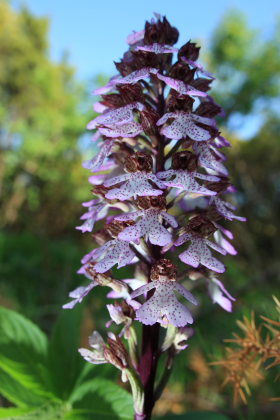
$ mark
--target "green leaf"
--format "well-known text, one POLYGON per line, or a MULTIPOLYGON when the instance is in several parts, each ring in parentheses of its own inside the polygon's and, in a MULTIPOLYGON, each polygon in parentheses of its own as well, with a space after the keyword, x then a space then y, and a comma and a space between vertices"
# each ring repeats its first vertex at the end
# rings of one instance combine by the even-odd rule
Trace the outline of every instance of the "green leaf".
POLYGON ((0 419, 5 418, 11 420, 63 420, 65 415, 70 408, 62 404, 54 404, 50 402, 35 409, 27 411, 20 410, 15 408, 7 409, 0 409, 0 416, 3 410, 3 416, 5 417, 0 417, 0 419))
POLYGON ((0 364, 2 380, 0 386, 0 391, 11 401, 21 406, 35 405, 42 404, 43 400, 55 398, 51 393, 50 382, 50 378, 46 367, 47 339, 44 333, 33 323, 19 314, 7 308, 0 307, 0 322, 1 326, 0 347, 0 364))
POLYGON ((0 368, 5 372, 12 378, 24 387, 31 391, 35 394, 39 396, 45 397, 47 399, 55 399, 54 395, 50 391, 48 373, 45 366, 35 362, 32 365, 12 360, 0 354, 0 368))
POLYGON ((230 420, 229 418, 221 414, 213 412, 207 411, 201 412, 196 411, 192 411, 185 414, 179 415, 175 415, 171 414, 163 417, 157 418, 154 420, 230 420))
POLYGON ((90 409, 92 414, 92 419, 112 420, 116 419, 123 420, 131 420, 133 417, 133 403, 131 394, 114 383, 106 379, 100 379, 96 378, 84 383, 75 389, 71 395, 69 400, 73 407, 79 409, 90 409))
POLYGON ((7 408, 0 408, 0 419, 13 419, 28 413, 29 410, 24 409, 20 408, 11 407, 7 408))
POLYGON ((50 372, 51 372, 53 384, 53 389, 56 395, 66 401, 73 390, 85 363, 84 361, 78 352, 78 348, 80 347, 80 330, 82 313, 81 306, 70 310, 61 311, 61 314, 56 324, 50 341, 49 350, 49 358, 48 363, 50 372))
POLYGON ((47 351, 47 337, 36 325, 16 312, 4 307, 0 307, 0 323, 1 327, 0 344, 0 348, 2 353, 2 346, 13 343, 15 349, 11 349, 13 355, 18 355, 15 360, 25 360, 30 361, 34 358, 43 360, 45 358, 47 351))

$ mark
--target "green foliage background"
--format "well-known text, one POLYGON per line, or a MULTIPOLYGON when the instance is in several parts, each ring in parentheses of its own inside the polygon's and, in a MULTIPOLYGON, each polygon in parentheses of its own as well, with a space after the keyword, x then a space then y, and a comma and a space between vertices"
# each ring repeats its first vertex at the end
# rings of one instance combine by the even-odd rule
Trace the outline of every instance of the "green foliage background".
MULTIPOLYGON (((74 229, 82 212, 80 202, 90 198, 87 172, 80 166, 85 152, 78 141, 85 133, 85 125, 92 116, 86 84, 76 80, 74 70, 66 59, 54 64, 48 57, 48 19, 35 17, 25 8, 16 13, 6 2, 0 2, 0 189, 0 226, 0 298, 1 308, 0 367, 1 398, 0 418, 45 419, 65 418, 96 419, 92 410, 98 409, 98 419, 113 419, 120 408, 117 401, 106 401, 110 393, 105 391, 109 386, 126 408, 131 403, 128 394, 108 380, 117 373, 104 366, 92 368, 85 366, 76 351, 80 344, 86 345, 87 336, 95 326, 102 331, 106 322, 105 291, 97 289, 74 314, 61 315, 61 306, 67 299, 68 292, 83 281, 75 274, 81 257, 91 246, 90 235, 84 237, 74 229), (31 319, 34 323, 5 308, 10 308, 31 319)), ((225 259, 228 269, 224 281, 237 300, 232 315, 211 304, 204 290, 198 290, 201 305, 196 317, 196 334, 189 349, 179 356, 168 390, 157 407, 157 414, 180 413, 186 410, 208 410, 225 412, 233 419, 263 419, 267 412, 271 419, 277 419, 277 408, 268 398, 280 395, 279 386, 269 374, 266 381, 255 385, 247 408, 233 408, 231 390, 220 387, 224 376, 220 369, 209 367, 208 363, 224 355, 222 340, 236 330, 235 321, 250 312, 275 317, 271 296, 279 291, 280 271, 279 261, 280 167, 280 118, 279 114, 280 72, 280 27, 277 21, 269 39, 263 39, 262 32, 249 28, 245 16, 233 9, 224 17, 203 50, 208 52, 203 58, 218 79, 214 84, 214 97, 226 110, 226 117, 221 121, 223 132, 234 144, 228 152, 228 164, 237 189, 236 200, 241 214, 249 219, 247 224, 231 223, 239 256, 225 259), (235 126, 239 123, 258 127, 253 136, 245 141, 235 126)), ((163 418, 172 420, 205 419, 205 415, 190 414, 163 418)), ((125 408, 121 418, 129 420, 131 413, 125 408)), ((128 277, 132 274, 124 269, 120 276, 128 277)))

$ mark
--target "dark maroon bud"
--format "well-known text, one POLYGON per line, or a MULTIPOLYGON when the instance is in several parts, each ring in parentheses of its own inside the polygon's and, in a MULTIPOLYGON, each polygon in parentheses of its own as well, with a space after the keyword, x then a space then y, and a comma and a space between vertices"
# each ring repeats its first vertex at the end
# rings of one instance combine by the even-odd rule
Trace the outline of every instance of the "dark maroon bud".
POLYGON ((191 69, 186 63, 182 62, 178 62, 174 64, 170 70, 169 75, 170 77, 181 80, 188 84, 192 82, 193 81, 196 69, 191 69))
POLYGON ((202 102, 198 107, 195 112, 197 114, 204 117, 213 118, 219 114, 222 110, 223 109, 219 106, 209 101, 204 101, 206 102, 202 102))
POLYGON ((211 89, 211 86, 212 80, 211 80, 204 78, 198 78, 192 82, 192 86, 197 89, 203 92, 206 92, 211 89))
POLYGON ((161 195, 162 196, 148 196, 138 197, 137 202, 137 206, 141 209, 146 210, 152 208, 156 208, 162 210, 166 209, 166 200, 165 196, 161 195))
POLYGON ((197 156, 190 151, 182 151, 175 153, 172 157, 172 169, 178 170, 179 169, 184 170, 193 171, 197 170, 198 164, 198 160, 197 156))
POLYGON ((165 42, 163 43, 170 45, 174 45, 178 40, 179 36, 179 32, 176 27, 172 27, 164 15, 163 22, 163 31, 165 38, 165 42))
POLYGON ((147 135, 154 135, 158 134, 158 128, 156 124, 160 117, 158 113, 154 110, 150 108, 141 112, 140 113, 140 121, 144 131, 147 135))
POLYGON ((189 229, 203 236, 208 236, 214 233, 217 229, 209 219, 203 215, 199 215, 190 219, 188 225, 188 229, 189 229))
POLYGON ((132 66, 122 61, 120 62, 114 62, 115 65, 117 69, 120 73, 124 77, 131 73, 134 69, 133 70, 132 66))
POLYGON ((109 233, 112 238, 117 238, 118 236, 126 227, 131 226, 135 224, 133 221, 122 221, 114 220, 106 225, 105 226, 106 231, 109 233))
POLYGON ((152 266, 150 277, 152 281, 159 280, 161 276, 165 276, 170 280, 176 280, 176 276, 177 272, 176 266, 168 259, 164 258, 159 260, 152 266))
POLYGON ((220 181, 218 182, 206 182, 207 188, 218 193, 220 193, 225 192, 230 185, 231 185, 228 178, 224 177, 225 178, 220 177, 220 181))
POLYGON ((110 108, 116 108, 121 107, 125 105, 125 103, 121 95, 117 94, 110 94, 106 95, 102 95, 102 99, 101 103, 106 106, 110 108))
POLYGON ((197 47, 196 44, 189 41, 181 47, 178 52, 178 56, 179 58, 184 57, 189 60, 194 61, 195 61, 198 59, 199 55, 200 47, 197 47))
POLYGON ((171 90, 171 92, 168 98, 167 104, 168 108, 168 112, 184 111, 185 112, 192 112, 194 101, 194 99, 190 96, 186 96, 182 97, 179 93, 173 90, 171 90))
POLYGON ((124 104, 128 104, 134 102, 144 102, 144 98, 143 89, 140 83, 134 83, 136 84, 118 85, 117 87, 123 100, 124 104))
POLYGON ((138 152, 128 157, 124 163, 126 172, 135 172, 139 171, 150 172, 152 171, 153 163, 152 156, 146 153, 142 152, 138 152))

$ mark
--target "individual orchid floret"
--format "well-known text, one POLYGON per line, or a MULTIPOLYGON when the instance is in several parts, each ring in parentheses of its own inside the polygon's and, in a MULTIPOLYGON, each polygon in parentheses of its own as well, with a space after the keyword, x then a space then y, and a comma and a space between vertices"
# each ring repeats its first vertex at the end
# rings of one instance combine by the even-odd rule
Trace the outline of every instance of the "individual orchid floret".
POLYGON ((143 80, 149 77, 151 73, 152 74, 157 74, 159 70, 155 68, 149 67, 143 67, 142 69, 138 70, 135 71, 129 74, 129 75, 117 80, 117 84, 134 84, 141 80, 143 80))
POLYGON ((116 184, 123 183, 120 187, 111 189, 106 195, 106 198, 111 199, 118 199, 122 201, 126 200, 132 197, 136 198, 138 196, 153 196, 162 195, 164 189, 166 188, 163 182, 158 179, 155 174, 151 173, 152 167, 152 157, 144 153, 139 152, 129 157, 125 163, 125 170, 131 172, 109 179, 104 182, 104 187, 110 187, 116 184), (151 181, 162 189, 155 189, 150 182, 151 181))
POLYGON ((215 153, 217 156, 217 152, 212 145, 206 142, 200 142, 193 145, 194 149, 197 154, 200 165, 206 168, 216 171, 216 172, 226 176, 228 175, 228 171, 226 167, 222 164, 222 162, 215 157, 215 153))
POLYGON ((105 341, 104 341, 102 337, 97 331, 93 331, 93 332, 89 338, 89 344, 92 349, 93 350, 89 350, 84 348, 79 348, 79 352, 84 359, 89 362, 93 364, 102 364, 107 363, 106 359, 104 357, 104 351, 106 347, 105 341))
POLYGON ((236 216, 236 215, 231 211, 236 209, 235 206, 228 202, 226 202, 222 200, 218 197, 212 197, 209 204, 213 204, 215 205, 218 212, 219 213, 225 218, 231 221, 234 219, 244 222, 247 221, 245 217, 236 216))
POLYGON ((117 80, 119 80, 119 75, 115 75, 117 76, 113 76, 106 85, 96 89, 93 92, 94 95, 102 95, 108 93, 114 89, 116 85, 117 80))
POLYGON ((94 249, 88 256, 89 260, 88 261, 82 260, 83 264, 90 261, 98 261, 95 266, 96 272, 100 273, 104 273, 114 266, 117 263, 119 268, 123 267, 131 263, 135 255, 130 247, 128 242, 117 239, 115 239, 108 242, 99 248, 94 249))
POLYGON ((113 178, 109 180, 105 181, 104 185, 107 187, 124 182, 119 188, 113 188, 106 194, 106 198, 111 199, 118 199, 122 201, 127 200, 132 197, 136 198, 138 196, 145 196, 160 195, 164 192, 162 190, 166 188, 163 182, 159 181, 155 174, 142 172, 137 172, 135 173, 125 174, 113 178), (150 184, 149 180, 156 184, 160 189, 156 189, 150 184))
POLYGON ((122 107, 107 111, 90 122, 87 126, 88 129, 95 129, 99 125, 109 126, 127 123, 132 122, 134 118, 133 110, 137 109, 137 110, 141 111, 146 107, 139 102, 134 102, 122 107))
MULTIPOLYGON (((123 334, 126 338, 129 334, 128 331, 131 326, 133 321, 135 317, 135 312, 133 307, 128 304, 124 301, 120 303, 116 303, 115 305, 110 304, 106 305, 111 318, 111 322, 110 320, 106 325, 107 329, 114 321, 117 325, 124 324, 123 330, 119 333, 119 337, 123 336, 123 334)), ((137 310, 141 305, 141 304, 137 302, 137 310)))
POLYGON ((143 40, 145 34, 145 30, 140 30, 142 31, 135 31, 127 37, 127 42, 129 45, 133 45, 142 40, 143 40))
POLYGON ((108 155, 110 154, 113 146, 113 141, 111 140, 105 140, 101 145, 99 153, 96 155, 90 160, 84 162, 83 165, 84 168, 88 169, 93 172, 100 168, 103 164, 108 155))
POLYGON ((191 60, 187 59, 184 57, 181 58, 181 59, 188 64, 193 67, 199 72, 205 76, 211 79, 215 79, 215 78, 211 72, 206 71, 202 65, 201 64, 191 60))
MULTIPOLYGON (((232 255, 236 255, 237 253, 236 249, 234 247, 223 235, 222 227, 220 225, 219 228, 214 234, 214 238, 217 244, 222 248, 229 254, 232 255)), ((227 232, 229 232, 228 230, 227 232)), ((232 240, 232 237, 231 238, 232 240)))
POLYGON ((195 123, 202 123, 211 127, 213 127, 214 123, 212 119, 181 111, 176 111, 178 112, 166 113, 160 118, 157 123, 158 126, 163 125, 170 118, 174 119, 170 125, 165 127, 161 129, 161 134, 165 135, 168 138, 175 140, 179 140, 187 136, 193 140, 198 141, 206 141, 210 139, 211 135, 209 131, 199 126, 195 123))
POLYGON ((137 122, 133 121, 128 123, 112 125, 109 127, 100 127, 99 130, 102 134, 106 136, 112 138, 123 137, 132 138, 130 137, 135 137, 140 134, 143 130, 142 125, 137 122))
POLYGON ((157 173, 157 177, 160 179, 164 179, 164 184, 168 187, 173 187, 181 189, 189 193, 194 193, 211 196, 212 195, 216 195, 216 191, 212 191, 201 185, 197 182, 195 178, 198 178, 203 180, 212 181, 218 181, 219 178, 209 175, 201 174, 197 172, 192 172, 185 170, 180 169, 176 170, 171 169, 169 170, 157 173))
POLYGON ((81 286, 75 289, 69 293, 69 297, 73 299, 68 303, 63 305, 63 308, 66 309, 72 309, 77 303, 81 303, 83 300, 92 289, 98 285, 97 281, 94 281, 94 279, 91 283, 86 286, 85 287, 81 286))
POLYGON ((179 246, 188 241, 191 241, 191 244, 188 249, 179 255, 180 260, 189 265, 196 268, 201 264, 210 269, 219 273, 223 273, 225 270, 225 266, 220 261, 213 257, 211 252, 208 247, 212 248, 218 252, 224 255, 226 254, 226 251, 221 247, 198 234, 190 232, 187 232, 179 237, 174 244, 175 246, 179 246))
POLYGON ((222 282, 212 275, 209 280, 208 283, 208 290, 213 302, 213 303, 217 303, 225 310, 229 312, 233 311, 232 310, 232 302, 236 299, 232 297, 228 291, 227 291, 222 282))
POLYGON ((175 90, 181 95, 189 95, 193 96, 206 97, 207 93, 201 91, 187 84, 180 80, 165 76, 162 75, 158 73, 157 76, 160 80, 164 81, 169 87, 175 90))
POLYGON ((107 106, 98 101, 99 102, 95 102, 93 106, 93 110, 98 113, 102 113, 108 109, 107 106))
POLYGON ((93 229, 96 221, 102 219, 107 215, 110 205, 106 202, 99 200, 91 200, 91 201, 83 203, 83 206, 88 207, 88 211, 81 216, 81 220, 85 220, 85 222, 80 226, 76 227, 76 229, 80 230, 84 233, 87 232, 91 232, 93 229))
POLYGON ((182 304, 178 301, 174 293, 175 291, 182 295, 186 299, 195 305, 198 303, 192 294, 180 284, 176 280, 174 276, 176 271, 175 267, 169 260, 163 259, 157 262, 151 273, 151 282, 134 291, 131 295, 132 298, 139 296, 153 289, 155 289, 153 296, 146 301, 136 312, 136 319, 146 325, 152 325, 158 322, 162 322, 163 317, 167 318, 168 322, 178 327, 182 327, 193 322, 192 316, 189 310, 182 304), (170 266, 172 266, 172 275, 166 270, 161 270, 162 266, 167 266, 170 272, 170 266))
POLYGON ((177 50, 179 49, 168 46, 157 43, 154 43, 150 45, 145 45, 137 46, 135 49, 135 51, 142 51, 151 52, 156 54, 160 54, 173 53, 179 51, 177 50))
POLYGON ((118 236, 121 239, 129 242, 138 240, 142 237, 147 237, 152 244, 162 246, 166 245, 172 241, 172 234, 161 224, 161 219, 163 219, 175 229, 178 225, 178 224, 174 216, 170 215, 164 210, 166 206, 165 198, 160 196, 161 197, 151 197, 140 200, 140 204, 146 201, 144 210, 123 214, 114 218, 117 220, 134 220, 140 219, 136 224, 125 228, 118 236))

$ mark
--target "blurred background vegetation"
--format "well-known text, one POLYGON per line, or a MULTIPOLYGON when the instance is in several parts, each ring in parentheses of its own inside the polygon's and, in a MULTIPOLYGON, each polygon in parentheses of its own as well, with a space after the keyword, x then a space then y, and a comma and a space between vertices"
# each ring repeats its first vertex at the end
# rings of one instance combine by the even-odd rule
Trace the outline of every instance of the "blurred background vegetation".
MULTIPOLYGON (((87 181, 88 174, 81 165, 86 150, 82 147, 86 124, 92 116, 88 87, 76 79, 74 70, 65 57, 58 64, 50 61, 48 47, 48 19, 35 17, 25 8, 15 12, 6 2, 0 2, 0 181, 0 304, 19 312, 35 322, 49 335, 69 291, 83 282, 76 274, 81 256, 91 247, 90 235, 83 236, 75 227, 82 212, 81 201, 90 199, 90 187, 87 181)), ((237 419, 277 419, 277 403, 271 403, 270 398, 280 396, 280 384, 274 381, 276 373, 266 374, 266 381, 253 380, 252 394, 247 406, 233 407, 231 390, 226 387, 221 390, 223 371, 208 364, 224 356, 223 339, 229 338, 236 329, 236 320, 253 312, 275 318, 275 311, 272 298, 279 291, 280 267, 279 215, 280 211, 280 98, 280 20, 276 21, 269 39, 263 39, 261 31, 250 29, 244 14, 232 9, 222 20, 208 41, 207 54, 203 58, 218 79, 214 84, 214 97, 225 110, 227 116, 220 121, 223 132, 233 145, 227 152, 230 172, 238 191, 236 198, 239 208, 238 214, 248 217, 248 223, 231 223, 239 255, 226 258, 227 272, 224 277, 226 286, 237 299, 232 314, 225 313, 216 305, 212 305, 205 293, 200 296, 201 307, 196 319, 196 333, 188 350, 180 355, 171 378, 170 384, 156 408, 159 415, 171 412, 179 414, 188 409, 220 410, 237 419)), ((106 320, 105 291, 99 289, 83 303, 82 341, 84 345, 92 328, 97 326, 102 332, 106 320)), ((123 269, 118 275, 129 277, 130 273, 123 269)))

